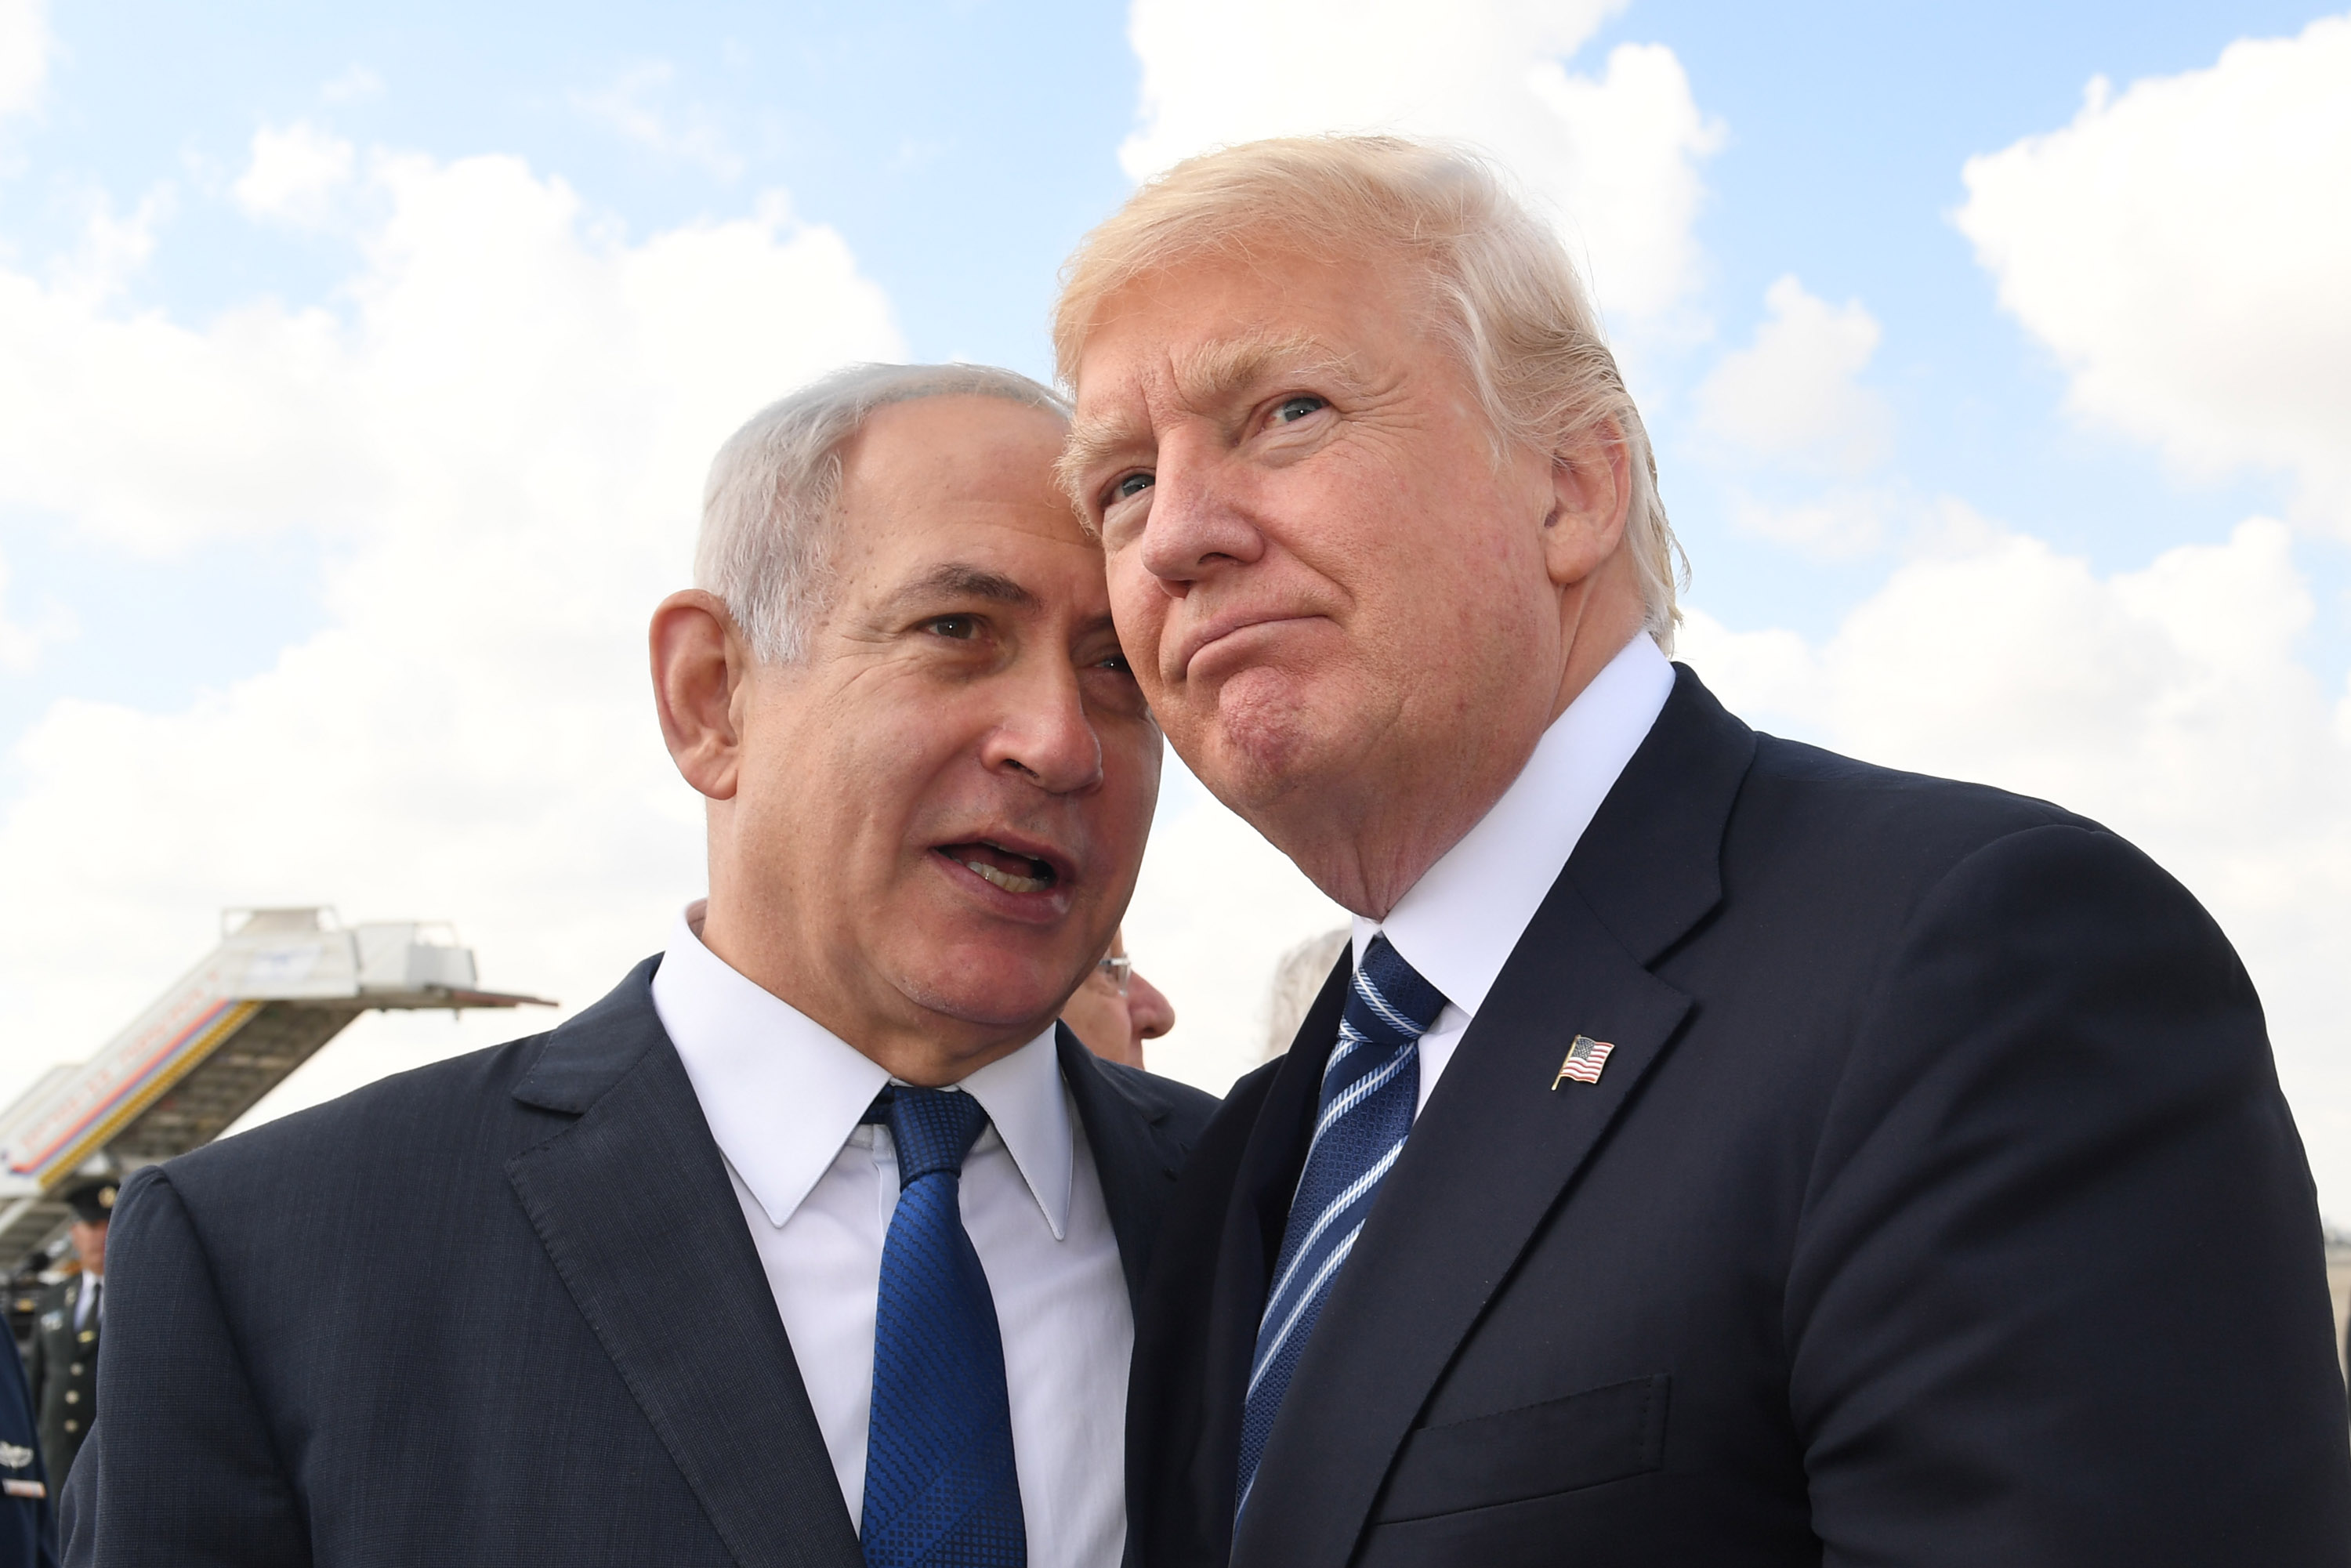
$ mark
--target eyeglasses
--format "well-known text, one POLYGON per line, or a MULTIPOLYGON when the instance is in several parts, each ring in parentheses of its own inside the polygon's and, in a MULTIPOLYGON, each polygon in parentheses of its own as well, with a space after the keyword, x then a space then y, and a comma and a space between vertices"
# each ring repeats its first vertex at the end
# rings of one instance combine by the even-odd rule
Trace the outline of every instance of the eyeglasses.
POLYGON ((1108 956, 1099 960, 1094 967, 1101 973, 1107 976, 1122 996, 1127 992, 1134 966, 1132 957, 1124 956, 1108 956))

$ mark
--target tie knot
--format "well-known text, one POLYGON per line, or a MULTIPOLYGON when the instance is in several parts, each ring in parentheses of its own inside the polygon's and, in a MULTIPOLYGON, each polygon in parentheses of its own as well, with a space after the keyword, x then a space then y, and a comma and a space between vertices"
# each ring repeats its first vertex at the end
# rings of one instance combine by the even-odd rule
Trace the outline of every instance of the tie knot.
POLYGON ((943 1172, 958 1176, 965 1158, 987 1121, 987 1113, 975 1097, 966 1092, 895 1085, 884 1092, 886 1118, 895 1145, 902 1189, 925 1176, 943 1172))
POLYGON ((1371 1039, 1393 1038, 1396 1043, 1420 1036, 1436 1021, 1447 999, 1405 960, 1382 934, 1372 938, 1359 965, 1346 1012, 1371 1039))

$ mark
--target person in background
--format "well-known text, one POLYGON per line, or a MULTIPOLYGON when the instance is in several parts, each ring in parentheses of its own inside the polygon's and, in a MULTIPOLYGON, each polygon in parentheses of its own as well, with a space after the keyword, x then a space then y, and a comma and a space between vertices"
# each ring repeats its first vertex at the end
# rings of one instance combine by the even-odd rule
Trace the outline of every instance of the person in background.
POLYGON ((38 1440, 33 1406, 23 1364, 15 1356, 0 1355, 0 1568, 56 1568, 55 1507, 38 1440))
POLYGON ((1062 1021, 1096 1056, 1139 1069, 1144 1066, 1143 1042, 1166 1035, 1175 1023, 1175 1012, 1167 998, 1134 968, 1132 958, 1126 956, 1122 931, 1113 936, 1110 947, 1063 1008, 1062 1021))
POLYGON ((119 1177, 83 1179, 64 1194, 74 1217, 69 1236, 80 1270, 48 1289, 38 1305, 27 1363, 28 1378, 38 1421, 40 1444, 50 1486, 60 1491, 97 1415, 99 1368, 109 1231, 120 1185, 119 1177))
POLYGON ((1331 973, 1348 946, 1352 931, 1343 925, 1307 939, 1286 951, 1277 962, 1268 998, 1268 1024, 1259 1061, 1269 1061, 1287 1051, 1331 973))

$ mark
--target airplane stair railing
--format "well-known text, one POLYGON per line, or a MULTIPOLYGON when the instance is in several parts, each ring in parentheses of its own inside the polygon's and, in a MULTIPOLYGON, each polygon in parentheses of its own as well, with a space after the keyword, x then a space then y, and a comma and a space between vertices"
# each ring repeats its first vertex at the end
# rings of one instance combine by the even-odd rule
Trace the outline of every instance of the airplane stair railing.
POLYGON ((451 1009, 555 1005, 539 998, 478 989, 473 955, 443 925, 409 922, 341 926, 324 907, 230 911, 220 946, 86 1062, 53 1068, 0 1116, 0 1273, 53 1240, 70 1218, 57 1194, 82 1174, 121 1173, 183 1153, 212 1141, 362 1012, 376 1009, 451 1009))

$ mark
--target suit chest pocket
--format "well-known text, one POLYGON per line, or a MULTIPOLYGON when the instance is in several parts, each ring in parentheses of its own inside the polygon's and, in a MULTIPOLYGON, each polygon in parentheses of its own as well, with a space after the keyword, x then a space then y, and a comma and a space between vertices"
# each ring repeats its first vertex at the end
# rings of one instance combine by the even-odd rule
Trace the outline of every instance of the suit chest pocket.
POLYGON ((1529 1406, 1415 1430, 1402 1447, 1375 1510, 1374 1523, 1390 1523, 1533 1499, 1654 1471, 1661 1467, 1671 1377, 1660 1374, 1529 1406))

